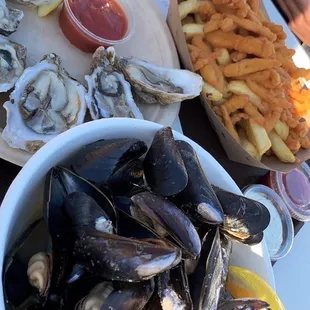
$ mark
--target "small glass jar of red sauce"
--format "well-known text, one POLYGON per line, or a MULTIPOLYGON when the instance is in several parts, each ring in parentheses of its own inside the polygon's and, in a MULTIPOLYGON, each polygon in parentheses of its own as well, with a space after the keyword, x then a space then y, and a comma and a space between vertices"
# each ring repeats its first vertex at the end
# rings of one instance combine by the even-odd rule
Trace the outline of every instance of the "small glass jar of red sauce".
POLYGON ((67 38, 71 43, 84 52, 92 53, 100 46, 112 46, 127 41, 133 33, 134 29, 134 18, 130 4, 130 0, 64 0, 63 7, 59 19, 60 27, 67 38))
POLYGON ((291 214, 291 216, 300 221, 310 221, 310 168, 307 163, 303 163, 297 168, 287 173, 276 172, 272 171, 265 176, 263 180, 263 183, 271 188, 280 195, 286 204, 291 214))

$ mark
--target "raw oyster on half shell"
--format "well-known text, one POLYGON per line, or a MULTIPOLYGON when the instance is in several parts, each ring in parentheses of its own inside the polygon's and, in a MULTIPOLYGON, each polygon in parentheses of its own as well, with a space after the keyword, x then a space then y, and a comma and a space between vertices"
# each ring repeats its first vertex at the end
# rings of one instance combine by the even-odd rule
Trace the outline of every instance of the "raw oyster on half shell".
POLYGON ((7 38, 1 35, 0 36, 0 93, 5 92, 13 88, 16 82, 22 74, 24 70, 26 63, 26 59, 27 51, 26 47, 11 41, 7 38))
POLYGON ((179 102, 199 96, 202 89, 203 82, 202 78, 198 74, 185 70, 160 67, 144 61, 132 58, 124 58, 120 57, 115 59, 115 66, 125 77, 132 87, 132 92, 137 103, 150 104, 158 104, 165 105, 179 102))
POLYGON ((16 31, 24 15, 23 11, 16 9, 12 9, 7 7, 6 2, 5 0, 0 0, 0 34, 7 36, 11 34, 16 31))
POLYGON ((20 148, 32 153, 37 151, 41 147, 57 135, 73 127, 83 123, 86 111, 85 96, 85 88, 77 81, 72 78, 61 66, 61 62, 60 57, 55 54, 49 54, 44 57, 41 62, 32 67, 26 69, 15 85, 15 90, 11 93, 10 98, 4 105, 7 112, 7 123, 2 134, 3 139, 13 148, 20 148))
POLYGON ((117 72, 113 65, 115 60, 115 50, 111 48, 106 49, 100 46, 93 55, 93 60, 91 66, 91 75, 85 76, 88 86, 88 90, 85 99, 93 119, 117 117, 125 117, 143 119, 143 116, 136 104, 131 93, 131 86, 125 79, 123 73, 117 72))

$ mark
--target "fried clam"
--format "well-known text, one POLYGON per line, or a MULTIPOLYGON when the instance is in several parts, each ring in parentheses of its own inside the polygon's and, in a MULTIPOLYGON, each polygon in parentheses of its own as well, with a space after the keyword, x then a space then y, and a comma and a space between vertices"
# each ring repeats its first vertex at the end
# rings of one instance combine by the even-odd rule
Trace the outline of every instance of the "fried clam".
POLYGON ((101 282, 94 287, 87 296, 80 300, 76 306, 74 310, 93 310, 97 309, 104 310, 116 309, 121 310, 142 310, 152 295, 154 290, 154 283, 151 279, 151 281, 146 281, 139 283, 101 282))
POLYGON ((171 127, 164 127, 155 134, 152 144, 146 155, 144 162, 144 170, 146 181, 153 191, 157 194, 165 197, 175 195, 183 191, 187 184, 188 180, 188 176, 183 160, 175 142, 171 127))
POLYGON ((138 162, 132 163, 140 157, 147 151, 147 147, 145 143, 137 139, 129 138, 119 138, 121 139, 100 140, 87 145, 74 154, 67 165, 79 175, 100 187, 111 184, 112 189, 119 186, 121 193, 126 188, 126 189, 130 188, 130 183, 139 181, 143 176, 143 172, 138 162), (124 178, 124 174, 126 174, 126 179, 124 178))
MULTIPOLYGON (((23 46, 12 41, 1 35, 0 36, 0 93, 5 92, 13 88, 16 82, 22 74, 26 65, 26 61, 27 49, 23 46)), ((0 7, 0 13, 1 11, 1 5, 0 7)))
POLYGON ((176 141, 176 145, 182 157, 188 176, 188 183, 184 190, 179 193, 175 198, 176 204, 187 214, 191 217, 193 221, 199 225, 199 223, 220 224, 224 221, 224 214, 221 205, 214 192, 202 168, 196 153, 191 145, 184 141, 176 141))
POLYGON ((22 19, 23 19, 24 15, 23 11, 16 9, 12 9, 7 7, 6 2, 5 0, 0 0, 0 34, 3 35, 8 36, 16 31, 22 19))
POLYGON ((117 117, 125 117, 143 119, 143 116, 136 104, 133 97, 130 84, 125 79, 124 75, 116 70, 114 66, 115 54, 115 50, 112 48, 105 49, 102 47, 97 49, 93 56, 91 67, 91 74, 86 76, 85 76, 88 86, 88 91, 86 94, 85 99, 91 115, 93 119, 117 117))
POLYGON ((157 66, 141 60, 130 58, 114 57, 114 67, 122 73, 130 84, 132 88, 135 99, 137 103, 148 104, 157 104, 166 105, 179 102, 199 96, 203 86, 202 78, 198 75, 187 70, 174 69, 157 66))
POLYGON ((14 91, 10 94, 10 100, 4 104, 7 114, 7 123, 2 135, 3 139, 13 148, 19 148, 32 153, 35 152, 46 143, 59 134, 73 127, 83 123, 86 111, 85 96, 85 87, 71 77, 61 66, 61 62, 60 57, 55 54, 50 54, 43 57, 41 62, 32 67, 27 68, 16 82, 14 91))
POLYGON ((5 258, 3 275, 4 289, 4 293, 6 305, 9 309, 30 309, 30 307, 37 305, 58 307, 61 297, 58 293, 59 285, 63 277, 64 263, 56 253, 54 253, 46 224, 43 220, 38 220, 31 225, 24 231, 19 239, 15 242, 5 258))
POLYGON ((231 241, 224 236, 220 236, 219 227, 215 227, 206 233, 202 240, 202 248, 200 258, 196 268, 193 274, 189 276, 189 281, 194 310, 211 309, 217 309, 220 301, 224 293, 228 271, 230 254, 231 254, 232 245, 231 241))
POLYGON ((228 236, 240 242, 250 245, 254 245, 261 242, 263 238, 263 232, 268 226, 270 222, 270 214, 267 208, 259 202, 225 191, 217 187, 213 187, 216 194, 222 206, 225 215, 223 223, 221 227, 222 232, 228 236))
POLYGON ((74 253, 77 262, 93 273, 101 276, 108 280, 130 282, 139 282, 150 279, 159 274, 177 265, 181 259, 181 251, 162 240, 152 239, 146 239, 142 240, 131 238, 127 238, 117 235, 104 233, 86 227, 80 230, 79 237, 75 242, 74 253))
POLYGON ((192 301, 191 299, 188 280, 183 262, 182 261, 179 265, 174 268, 159 275, 157 280, 158 288, 158 296, 159 294, 161 308, 164 310, 189 310, 193 309, 192 301))
POLYGON ((135 195, 131 199, 133 203, 130 209, 132 216, 144 224, 154 229, 154 230, 159 236, 164 237, 170 236, 173 240, 182 250, 184 255, 191 258, 195 258, 199 255, 201 248, 201 244, 199 236, 194 226, 184 213, 168 200, 149 192, 146 192, 135 195))

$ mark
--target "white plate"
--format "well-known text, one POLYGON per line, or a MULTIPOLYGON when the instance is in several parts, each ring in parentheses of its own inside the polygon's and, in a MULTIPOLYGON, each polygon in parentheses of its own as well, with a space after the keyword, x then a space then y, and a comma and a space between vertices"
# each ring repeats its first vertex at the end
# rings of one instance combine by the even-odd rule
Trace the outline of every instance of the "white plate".
MULTIPOLYGON (((92 122, 76 127, 71 130, 64 133, 54 139, 35 154, 23 168, 14 181, 7 193, 0 209, 0 217, 1 221, 0 230, 0 274, 2 274, 2 268, 4 255, 18 235, 31 223, 36 219, 42 216, 42 202, 44 178, 49 169, 66 159, 77 150, 87 144, 105 138, 109 138, 132 137, 140 139, 150 145, 154 135, 161 125, 145 121, 129 119, 106 119, 92 122)), ((251 270, 258 274, 274 288, 274 277, 268 252, 264 242, 263 245, 259 245, 252 247, 234 243, 231 264, 251 270)), ((210 154, 194 142, 181 134, 174 131, 174 138, 180 140, 185 140, 193 146, 197 153, 203 168, 210 181, 215 185, 237 194, 241 194, 240 190, 228 174, 210 154)), ((0 287, 0 309, 4 309, 1 282, 0 287)))
MULTIPOLYGON (((58 19, 60 9, 52 14, 44 18, 37 17, 36 9, 18 5, 9 5, 24 10, 25 16, 16 33, 12 34, 9 38, 26 46, 28 51, 28 65, 30 66, 40 61, 43 55, 54 52, 62 57, 62 63, 66 70, 75 78, 84 83, 84 76, 89 73, 89 67, 91 60, 91 54, 83 53, 72 45, 63 34, 59 26, 58 19)), ((130 0, 136 22, 135 33, 131 39, 127 42, 116 46, 117 54, 121 56, 131 56, 159 65, 169 67, 179 68, 179 61, 175 46, 168 27, 162 14, 153 0, 130 0)), ((164 125, 172 125, 176 118, 179 112, 180 104, 174 104, 166 107, 155 105, 140 106, 145 119, 164 125)), ((10 148, 0 136, 0 157, 17 165, 23 166, 31 156, 29 153, 16 149, 10 148)), ((6 120, 5 111, 2 107, 0 110, 0 131, 4 128, 6 120)), ((7 100, 7 96, 0 95, 0 102, 7 100)))

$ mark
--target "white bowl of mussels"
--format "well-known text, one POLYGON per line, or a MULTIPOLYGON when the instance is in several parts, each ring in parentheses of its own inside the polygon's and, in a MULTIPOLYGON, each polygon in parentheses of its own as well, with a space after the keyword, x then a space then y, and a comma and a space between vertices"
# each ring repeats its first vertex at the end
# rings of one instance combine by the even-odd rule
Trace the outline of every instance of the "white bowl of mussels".
POLYGON ((31 158, 18 175, 7 193, 0 209, 0 271, 2 275, 0 294, 0 309, 147 309, 151 305, 169 302, 177 309, 191 309, 199 304, 206 305, 213 309, 220 309, 229 264, 239 266, 257 273, 274 288, 274 280, 268 252, 263 241, 263 231, 268 225, 270 218, 269 212, 264 206, 240 196, 241 192, 234 182, 213 157, 194 142, 169 128, 147 121, 123 118, 115 118, 87 123, 76 127, 60 135, 43 147, 31 158))

